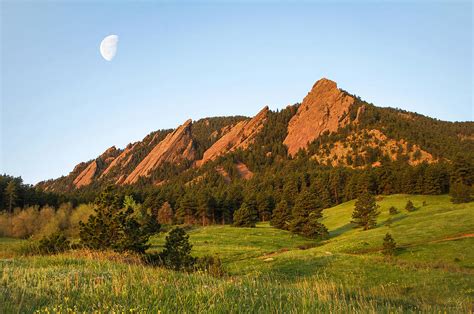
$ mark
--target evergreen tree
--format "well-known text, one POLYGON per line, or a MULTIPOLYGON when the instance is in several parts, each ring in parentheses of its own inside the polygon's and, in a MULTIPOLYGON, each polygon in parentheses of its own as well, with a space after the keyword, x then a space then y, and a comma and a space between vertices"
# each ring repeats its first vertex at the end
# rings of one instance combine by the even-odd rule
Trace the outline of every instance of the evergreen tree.
POLYGON ((240 208, 236 211, 234 212, 233 219, 233 226, 238 227, 256 227, 256 223, 258 220, 258 214, 254 203, 250 202, 244 202, 240 208))
POLYGON ((264 222, 269 220, 271 216, 272 212, 272 208, 273 206, 271 198, 266 195, 262 193, 257 195, 257 208, 259 219, 264 222))
POLYGON ((461 183, 468 186, 472 186, 474 183, 474 164, 462 155, 458 155, 454 160, 452 165, 451 178, 451 183, 461 183))
POLYGON ((4 192, 8 207, 8 211, 11 213, 13 212, 13 208, 17 199, 18 195, 17 194, 17 188, 14 180, 11 180, 7 185, 4 192))
POLYGON ((194 197, 187 193, 180 199, 180 200, 178 208, 176 212, 176 218, 178 223, 191 224, 195 223, 195 214, 197 210, 197 205, 195 200, 194 197))
POLYGON ((416 209, 416 208, 411 200, 408 200, 406 206, 405 205, 405 210, 407 210, 409 212, 415 211, 416 209))
POLYGON ((164 250, 160 254, 160 258, 164 266, 171 269, 178 271, 184 270, 187 271, 191 270, 196 260, 195 258, 191 256, 191 252, 192 246, 189 242, 189 237, 186 233, 183 228, 176 227, 167 235, 164 250))
POLYGON ((296 199, 292 212, 292 219, 290 223, 290 231, 312 238, 321 238, 327 236, 327 230, 325 226, 318 221, 322 216, 322 209, 321 202, 317 199, 315 194, 305 189, 296 199))
POLYGON ((383 254, 388 256, 392 256, 395 254, 396 250, 396 243, 391 235, 392 234, 387 233, 384 238, 383 243, 383 248, 382 252, 383 254))
POLYGON ((281 200, 277 205, 274 211, 273 212, 271 221, 271 225, 277 228, 285 230, 289 230, 289 224, 291 220, 292 217, 290 208, 285 200, 281 200))
POLYGON ((466 203, 473 201, 473 199, 471 195, 473 194, 473 188, 466 185, 461 182, 457 183, 452 183, 451 186, 450 190, 451 202, 455 204, 466 203))
POLYGON ((355 203, 355 207, 354 211, 352 215, 353 220, 351 222, 356 224, 357 227, 361 227, 365 230, 371 229, 376 226, 376 218, 381 213, 377 210, 379 206, 376 203, 375 196, 370 193, 364 193, 360 195, 355 203))
POLYGON ((89 217, 86 223, 80 222, 80 235, 81 243, 86 247, 99 250, 112 249, 119 252, 126 251, 133 251, 139 253, 144 253, 149 246, 148 242, 149 238, 153 233, 157 232, 157 228, 151 228, 148 224, 142 225, 136 220, 133 208, 130 206, 124 209, 121 206, 120 197, 115 193, 111 187, 107 187, 96 200, 94 209, 95 213, 89 217))

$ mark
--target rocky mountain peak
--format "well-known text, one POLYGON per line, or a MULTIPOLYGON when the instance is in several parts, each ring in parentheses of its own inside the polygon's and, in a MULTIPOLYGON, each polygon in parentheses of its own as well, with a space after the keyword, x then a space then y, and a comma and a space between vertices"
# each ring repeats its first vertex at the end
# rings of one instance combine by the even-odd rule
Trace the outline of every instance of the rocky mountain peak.
POLYGON ((317 81, 303 101, 297 112, 290 121, 288 127, 288 134, 283 143, 288 147, 288 153, 293 156, 301 149, 306 149, 307 145, 326 131, 334 132, 349 122, 348 114, 350 106, 354 103, 354 98, 338 89, 335 82, 325 78, 317 81))

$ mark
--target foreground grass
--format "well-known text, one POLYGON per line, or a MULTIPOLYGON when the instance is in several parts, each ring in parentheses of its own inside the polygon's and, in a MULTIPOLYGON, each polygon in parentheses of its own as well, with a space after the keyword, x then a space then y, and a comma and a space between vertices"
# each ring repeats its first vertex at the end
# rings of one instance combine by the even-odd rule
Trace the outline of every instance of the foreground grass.
MULTIPOLYGON (((349 224, 353 201, 325 210, 324 222, 331 232, 331 238, 323 242, 316 242, 261 224, 254 229, 217 226, 198 228, 190 231, 194 255, 217 255, 222 259, 229 275, 223 278, 214 278, 202 273, 186 274, 145 266, 136 257, 105 253, 100 254, 84 251, 79 251, 53 256, 15 256, 15 248, 22 242, 4 239, 0 240, 1 249, 0 272, 0 313, 40 311, 66 312, 68 308, 83 311, 119 312, 132 309, 141 312, 253 312, 307 313, 322 312, 445 312, 459 313, 472 311, 474 296, 474 238, 468 236, 474 232, 474 204, 452 205, 446 196, 412 196, 396 195, 380 199, 381 211, 376 229, 362 232, 349 224), (390 232, 401 247, 396 257, 387 260, 379 253, 385 232, 390 232), (396 206, 402 212, 394 216, 390 225, 386 223, 389 206, 396 206), (409 198, 419 209, 409 214, 402 209, 409 198)), ((152 240, 152 250, 160 250, 164 240, 164 234, 152 240)))

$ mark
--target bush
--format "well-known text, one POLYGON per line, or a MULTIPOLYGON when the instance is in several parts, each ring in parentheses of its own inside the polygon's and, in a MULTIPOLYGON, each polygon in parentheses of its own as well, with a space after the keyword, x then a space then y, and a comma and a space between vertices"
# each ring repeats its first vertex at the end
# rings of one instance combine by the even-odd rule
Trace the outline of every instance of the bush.
POLYGON ((194 269, 198 271, 202 271, 207 273, 212 276, 217 277, 222 277, 225 275, 225 271, 221 261, 218 257, 210 256, 204 256, 196 259, 195 266, 194 264, 194 269))
POLYGON ((70 242, 63 234, 59 233, 55 233, 43 238, 39 241, 38 250, 40 254, 54 254, 64 252, 70 250, 71 246, 70 242))
POLYGON ((392 206, 389 208, 389 214, 391 215, 395 215, 399 213, 398 209, 396 207, 392 206))
POLYGON ((409 212, 415 211, 416 209, 416 208, 410 199, 409 201, 408 199, 407 205, 406 203, 405 209, 409 212))

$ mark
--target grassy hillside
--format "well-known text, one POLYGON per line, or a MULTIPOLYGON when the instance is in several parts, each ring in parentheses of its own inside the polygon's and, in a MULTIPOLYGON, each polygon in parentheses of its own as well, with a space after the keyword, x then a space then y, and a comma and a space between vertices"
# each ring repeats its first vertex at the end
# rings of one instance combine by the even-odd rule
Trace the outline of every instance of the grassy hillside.
MULTIPOLYGON (((430 311, 467 312, 472 309, 474 298, 474 203, 453 205, 447 196, 416 196, 394 195, 378 198, 381 212, 376 229, 365 231, 355 229, 349 224, 354 202, 348 202, 324 211, 324 222, 330 231, 331 238, 321 243, 305 239, 271 227, 267 224, 260 224, 254 229, 214 226, 190 230, 194 255, 216 254, 221 257, 229 274, 223 278, 213 278, 205 274, 182 274, 142 265, 136 258, 109 253, 98 254, 84 251, 44 257, 22 257, 14 254, 22 242, 5 239, 1 241, 2 260, 0 260, 0 312, 18 312, 35 310, 64 311, 75 306, 78 310, 95 309, 104 311, 123 310, 175 312, 193 311, 227 312, 231 311, 262 312, 369 311, 430 311), (383 237, 389 231, 400 246, 397 256, 389 260, 380 253, 383 237), (391 217, 392 223, 387 224, 389 206, 396 206, 401 212, 391 217), (408 199, 412 200, 418 209, 409 213, 403 209, 408 199)), ((164 242, 164 234, 153 239, 152 250, 160 250, 164 242)))

